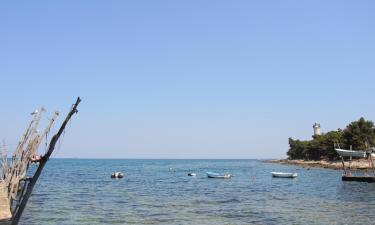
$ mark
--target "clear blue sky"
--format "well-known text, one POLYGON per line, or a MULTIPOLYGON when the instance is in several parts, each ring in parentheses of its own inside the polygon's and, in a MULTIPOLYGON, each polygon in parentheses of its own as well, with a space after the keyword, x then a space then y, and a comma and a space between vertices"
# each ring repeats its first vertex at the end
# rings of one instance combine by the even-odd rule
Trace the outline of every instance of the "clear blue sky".
POLYGON ((69 127, 56 157, 159 158, 283 158, 288 148, 288 137, 307 139, 311 137, 313 122, 321 122, 323 132, 341 127, 362 116, 375 121, 375 5, 374 1, 197 1, 91 1, 12 1, 0 3, 0 137, 5 139, 10 147, 15 146, 29 119, 29 112, 43 104, 51 114, 55 108, 65 114, 78 95, 83 99, 79 112, 69 127))

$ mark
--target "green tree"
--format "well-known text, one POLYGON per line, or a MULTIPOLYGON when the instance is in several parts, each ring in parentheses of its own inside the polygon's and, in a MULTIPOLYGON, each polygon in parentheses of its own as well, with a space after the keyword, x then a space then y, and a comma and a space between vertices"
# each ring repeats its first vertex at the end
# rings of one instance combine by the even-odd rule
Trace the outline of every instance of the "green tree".
POLYGON ((291 138, 289 138, 289 145, 290 147, 287 153, 290 159, 305 159, 305 153, 307 146, 307 142, 305 141, 295 140, 291 138))
POLYGON ((334 145, 336 144, 340 144, 340 146, 343 146, 344 141, 343 137, 343 133, 340 129, 336 131, 331 131, 325 134, 318 137, 312 141, 313 150, 317 155, 313 155, 316 157, 312 158, 315 160, 322 159, 332 160, 338 158, 338 156, 334 149, 334 145))
POLYGON ((371 121, 367 121, 362 117, 357 121, 355 121, 351 123, 345 128, 344 133, 345 144, 348 146, 351 145, 353 146, 353 149, 360 150, 366 150, 370 146, 374 146, 375 144, 375 132, 374 123, 371 121))
POLYGON ((324 159, 329 160, 333 160, 338 158, 338 156, 334 149, 334 143, 338 143, 342 146, 344 142, 343 133, 340 129, 336 131, 331 131, 325 134, 316 137, 312 140, 305 141, 295 140, 289 137, 289 149, 287 153, 290 159, 318 160, 324 159))

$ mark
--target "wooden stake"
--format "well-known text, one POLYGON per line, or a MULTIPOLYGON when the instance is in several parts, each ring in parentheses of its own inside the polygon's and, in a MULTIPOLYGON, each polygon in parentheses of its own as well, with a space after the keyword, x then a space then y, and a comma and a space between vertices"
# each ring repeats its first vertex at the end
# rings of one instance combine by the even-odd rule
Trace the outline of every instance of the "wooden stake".
POLYGON ((49 144, 46 154, 42 157, 37 169, 34 175, 30 180, 27 186, 26 192, 25 193, 22 198, 22 200, 19 206, 16 210, 12 220, 12 225, 17 225, 30 196, 35 185, 45 165, 49 159, 52 153, 59 138, 63 132, 67 124, 73 115, 78 112, 77 108, 79 104, 82 100, 78 97, 75 103, 62 124, 59 130, 52 138, 49 144))

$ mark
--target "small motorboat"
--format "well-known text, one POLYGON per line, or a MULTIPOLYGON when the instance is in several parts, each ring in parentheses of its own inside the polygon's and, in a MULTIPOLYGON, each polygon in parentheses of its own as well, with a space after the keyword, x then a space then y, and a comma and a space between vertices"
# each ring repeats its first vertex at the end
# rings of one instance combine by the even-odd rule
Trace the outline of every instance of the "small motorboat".
POLYGON ((207 177, 210 178, 218 178, 227 179, 232 177, 233 175, 227 173, 223 174, 215 173, 211 172, 207 172, 207 177))
POLYGON ((188 173, 188 176, 197 176, 197 174, 195 173, 188 173))
POLYGON ((115 173, 111 174, 111 178, 123 178, 124 176, 124 174, 120 172, 113 172, 115 173))
POLYGON ((292 173, 276 172, 271 172, 271 173, 273 177, 284 178, 294 178, 298 176, 298 174, 296 173, 292 173))

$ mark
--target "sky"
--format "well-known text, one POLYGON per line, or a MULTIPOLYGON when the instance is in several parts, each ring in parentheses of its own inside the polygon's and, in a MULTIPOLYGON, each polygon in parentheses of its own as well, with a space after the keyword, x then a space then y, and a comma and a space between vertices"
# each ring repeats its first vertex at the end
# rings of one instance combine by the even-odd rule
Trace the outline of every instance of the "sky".
POLYGON ((82 98, 78 114, 74 116, 54 156, 74 158, 284 158, 288 149, 288 138, 310 139, 313 132, 312 124, 319 121, 323 132, 345 127, 348 123, 363 117, 375 121, 375 13, 375 1, 327 1, 275 1, 224 1, 220 0, 210 1, 87 1, 77 1, 9 1, 0 3, 0 138, 6 141, 9 152, 13 150, 31 118, 30 113, 43 105, 47 110, 42 123, 49 119, 55 109, 60 111, 60 118, 54 127, 55 132, 78 95, 82 98))

